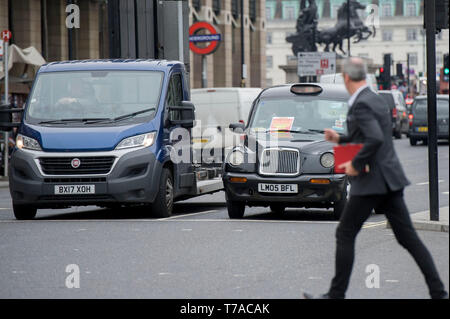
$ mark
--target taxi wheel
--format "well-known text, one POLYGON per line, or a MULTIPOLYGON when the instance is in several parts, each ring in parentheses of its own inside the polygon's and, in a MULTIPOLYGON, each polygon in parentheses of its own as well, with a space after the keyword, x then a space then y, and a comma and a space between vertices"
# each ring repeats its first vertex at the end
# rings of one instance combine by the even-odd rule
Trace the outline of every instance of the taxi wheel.
POLYGON ((245 204, 241 202, 236 202, 228 200, 227 201, 227 206, 228 214, 230 219, 239 219, 243 218, 245 210, 245 204))
POLYGON ((411 147, 412 146, 415 146, 417 144, 417 140, 414 138, 410 136, 409 138, 410 142, 411 147))
POLYGON ((13 204, 13 209, 14 215, 17 220, 29 220, 33 219, 36 215, 37 211, 37 209, 33 207, 21 205, 17 205, 13 204))
POLYGON ((334 203, 333 208, 333 216, 335 220, 340 220, 340 218, 342 214, 345 207, 345 205, 347 201, 348 200, 344 199, 339 201, 338 201, 334 203))
POLYGON ((285 207, 281 205, 270 205, 270 208, 272 212, 276 214, 280 214, 280 215, 284 213, 285 211, 285 207))

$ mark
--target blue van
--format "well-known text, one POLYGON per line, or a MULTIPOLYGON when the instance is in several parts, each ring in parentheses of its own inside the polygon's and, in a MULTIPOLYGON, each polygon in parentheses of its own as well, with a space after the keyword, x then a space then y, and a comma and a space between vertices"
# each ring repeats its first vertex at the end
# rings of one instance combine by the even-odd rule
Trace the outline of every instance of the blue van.
POLYGON ((189 135, 195 119, 194 107, 190 101, 187 75, 183 62, 141 59, 137 60, 94 60, 55 62, 44 65, 39 69, 26 105, 16 139, 16 146, 12 154, 9 169, 9 178, 14 214, 17 219, 33 219, 40 208, 64 208, 74 206, 95 205, 103 207, 115 207, 125 205, 138 205, 147 207, 154 217, 167 217, 171 215, 174 201, 217 191, 224 188, 218 171, 205 170, 192 163, 192 143, 189 135))

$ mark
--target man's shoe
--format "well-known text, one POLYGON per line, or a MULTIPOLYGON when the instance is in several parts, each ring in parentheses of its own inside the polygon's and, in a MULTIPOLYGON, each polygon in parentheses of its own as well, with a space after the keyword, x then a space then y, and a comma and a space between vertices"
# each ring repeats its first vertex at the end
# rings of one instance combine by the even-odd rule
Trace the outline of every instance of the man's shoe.
POLYGON ((328 293, 324 294, 322 294, 316 297, 311 294, 304 292, 303 291, 303 295, 304 299, 334 299, 330 297, 328 293))

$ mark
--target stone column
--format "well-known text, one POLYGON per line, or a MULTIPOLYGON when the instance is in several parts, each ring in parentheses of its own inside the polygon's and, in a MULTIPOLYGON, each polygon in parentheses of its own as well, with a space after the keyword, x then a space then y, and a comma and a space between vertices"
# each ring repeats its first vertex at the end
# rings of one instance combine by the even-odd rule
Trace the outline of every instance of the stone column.
POLYGON ((34 0, 23 0, 19 1, 11 1, 13 14, 12 15, 13 36, 14 43, 21 48, 25 48, 31 46, 35 47, 40 53, 42 48, 41 41, 41 10, 40 1, 34 0))
POLYGON ((214 87, 232 87, 232 76, 233 74, 232 69, 233 65, 232 50, 232 33, 231 10, 231 0, 223 0, 222 3, 221 13, 219 17, 220 23, 218 27, 220 34, 221 32, 222 40, 218 49, 214 54, 214 87))
POLYGON ((97 2, 87 1, 79 1, 80 13, 80 28, 76 30, 76 53, 77 59, 99 59, 99 5, 97 2))
POLYGON ((68 59, 68 30, 65 24, 66 14, 65 10, 66 4, 66 0, 59 0, 55 1, 47 1, 47 13, 48 35, 48 62, 66 60, 68 59))
POLYGON ((252 46, 251 51, 251 76, 250 87, 265 87, 266 69, 266 56, 265 52, 266 46, 266 32, 265 9, 265 0, 261 0, 257 2, 257 12, 256 19, 254 23, 255 30, 251 32, 253 48, 252 46))
POLYGON ((8 29, 9 25, 8 10, 8 0, 0 0, 0 31, 8 29))

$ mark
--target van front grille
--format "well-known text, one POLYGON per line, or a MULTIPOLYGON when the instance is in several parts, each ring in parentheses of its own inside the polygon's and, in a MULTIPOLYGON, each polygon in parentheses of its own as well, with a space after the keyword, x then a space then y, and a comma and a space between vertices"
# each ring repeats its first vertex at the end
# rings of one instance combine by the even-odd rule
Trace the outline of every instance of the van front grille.
POLYGON ((100 157, 43 157, 39 158, 39 162, 41 166, 43 172, 47 175, 80 175, 101 174, 105 174, 109 173, 111 169, 115 159, 115 157, 111 156, 102 156, 100 157), (72 160, 79 159, 79 166, 76 168, 72 166, 72 160))

